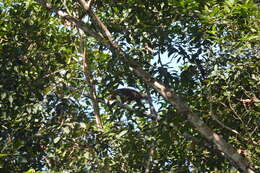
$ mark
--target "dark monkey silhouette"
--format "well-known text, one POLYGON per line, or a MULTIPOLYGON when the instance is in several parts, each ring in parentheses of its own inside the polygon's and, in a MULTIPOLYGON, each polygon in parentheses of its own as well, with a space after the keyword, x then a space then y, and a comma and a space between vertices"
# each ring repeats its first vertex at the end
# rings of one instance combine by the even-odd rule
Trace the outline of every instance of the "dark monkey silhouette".
POLYGON ((139 104, 141 104, 141 100, 146 100, 150 97, 148 95, 142 94, 137 91, 133 89, 125 88, 119 88, 121 89, 117 89, 114 91, 112 93, 110 100, 115 100, 117 97, 118 96, 120 97, 120 101, 124 103, 130 103, 131 101, 135 101, 139 104))
POLYGON ((121 102, 124 103, 129 103, 133 101, 134 101, 139 105, 144 107, 144 104, 140 101, 145 100, 149 103, 150 109, 151 114, 156 115, 156 112, 154 106, 153 106, 151 97, 146 94, 141 93, 133 89, 127 88, 121 88, 119 89, 115 89, 117 90, 113 91, 111 97, 110 96, 109 100, 116 100, 118 96, 119 97, 121 102))

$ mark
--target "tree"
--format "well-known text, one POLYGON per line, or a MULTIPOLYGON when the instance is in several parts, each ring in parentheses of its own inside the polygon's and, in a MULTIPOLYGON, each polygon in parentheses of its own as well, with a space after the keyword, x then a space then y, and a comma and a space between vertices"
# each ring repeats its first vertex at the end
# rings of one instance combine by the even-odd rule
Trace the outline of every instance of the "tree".
POLYGON ((162 0, 158 2, 144 1, 65 1, 39 1, 7 2, 1 4, 2 27, 1 33, 1 82, 1 142, 2 148, 0 162, 5 172, 38 171, 42 170, 84 172, 165 172, 170 171, 181 172, 221 170, 231 171, 235 168, 244 172, 254 172, 258 165, 259 143, 258 139, 259 103, 257 86, 259 79, 259 20, 258 5, 252 1, 206 1, 170 1, 162 0), (135 103, 125 104, 116 101, 111 105, 105 100, 121 85, 134 88, 152 97, 158 108, 157 113, 160 119, 155 119, 149 114, 148 105, 141 107, 135 103), (165 53, 169 60, 176 59, 182 63, 179 73, 173 70, 172 63, 165 64, 165 53))

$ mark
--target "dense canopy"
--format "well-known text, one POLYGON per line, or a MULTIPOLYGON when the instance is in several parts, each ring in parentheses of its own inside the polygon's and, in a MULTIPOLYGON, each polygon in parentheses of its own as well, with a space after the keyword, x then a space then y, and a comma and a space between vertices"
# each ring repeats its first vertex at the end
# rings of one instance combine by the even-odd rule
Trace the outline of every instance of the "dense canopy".
POLYGON ((259 131, 260 117, 260 19, 259 2, 252 0, 162 0, 155 1, 143 0, 26 0, 6 0, 0 2, 0 172, 24 172, 28 173, 39 172, 143 172, 147 173, 168 172, 260 172, 260 135, 259 131), (133 95, 115 92, 127 88, 133 95))

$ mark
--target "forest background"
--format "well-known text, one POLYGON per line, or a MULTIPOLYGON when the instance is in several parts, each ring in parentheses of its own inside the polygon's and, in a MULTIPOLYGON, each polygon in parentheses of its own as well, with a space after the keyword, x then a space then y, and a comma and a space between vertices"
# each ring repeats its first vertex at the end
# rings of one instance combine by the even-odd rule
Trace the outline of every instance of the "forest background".
POLYGON ((0 172, 8 172, 137 172, 153 173, 160 172, 256 172, 260 169, 259 107, 260 61, 259 2, 255 0, 161 0, 156 1, 144 0, 95 0, 91 1, 75 0, 3 0, 0 5, 0 172), (135 102, 123 103, 118 98, 112 103, 108 101, 112 93, 121 87, 130 88, 150 96, 156 109, 156 113, 152 112, 146 100, 142 101, 143 106, 135 102))

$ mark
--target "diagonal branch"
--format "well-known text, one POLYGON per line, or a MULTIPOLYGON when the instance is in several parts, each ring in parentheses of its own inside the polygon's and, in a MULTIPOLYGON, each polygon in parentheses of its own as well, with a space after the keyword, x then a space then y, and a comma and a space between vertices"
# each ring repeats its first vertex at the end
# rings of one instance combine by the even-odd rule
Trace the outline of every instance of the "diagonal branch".
POLYGON ((79 0, 79 1, 83 7, 86 12, 88 12, 91 7, 92 0, 90 0, 87 2, 84 0, 79 0))
POLYGON ((91 1, 86 2, 85 0, 78 0, 84 9, 86 13, 90 16, 93 21, 94 25, 98 28, 101 28, 100 31, 105 38, 106 39, 110 42, 108 43, 113 43, 114 47, 116 45, 113 40, 112 34, 110 32, 103 22, 94 14, 90 7, 91 1))
POLYGON ((75 24, 77 28, 79 28, 84 31, 85 34, 94 37, 97 41, 101 42, 105 42, 103 37, 102 36, 91 29, 85 26, 83 22, 82 22, 76 18, 63 11, 52 6, 53 5, 49 3, 44 0, 35 0, 39 3, 46 8, 52 12, 54 12, 58 14, 59 16, 60 17, 69 21, 75 24))

